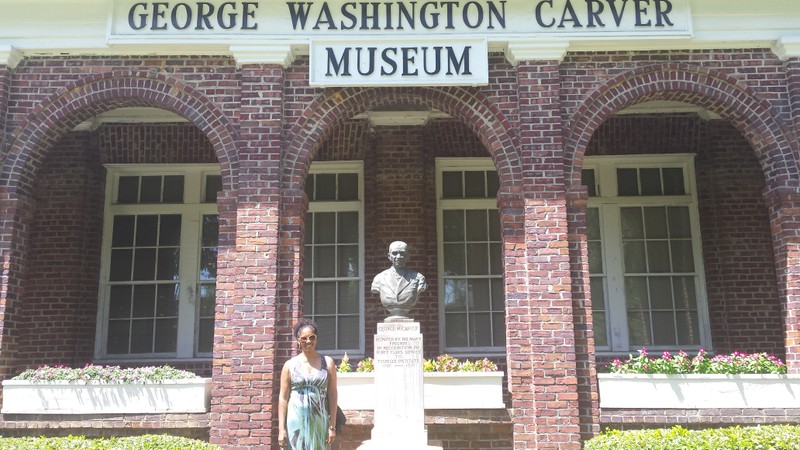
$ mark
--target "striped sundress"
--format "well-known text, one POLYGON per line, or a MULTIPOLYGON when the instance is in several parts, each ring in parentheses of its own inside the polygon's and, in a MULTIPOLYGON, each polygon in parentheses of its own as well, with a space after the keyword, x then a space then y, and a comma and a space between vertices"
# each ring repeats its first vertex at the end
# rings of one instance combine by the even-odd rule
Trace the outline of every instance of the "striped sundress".
POLYGON ((310 373, 303 370, 300 364, 294 364, 290 371, 291 379, 291 393, 288 401, 287 420, 288 450, 328 450, 327 440, 329 419, 327 399, 328 374, 326 360, 323 355, 321 370, 312 369, 310 373))

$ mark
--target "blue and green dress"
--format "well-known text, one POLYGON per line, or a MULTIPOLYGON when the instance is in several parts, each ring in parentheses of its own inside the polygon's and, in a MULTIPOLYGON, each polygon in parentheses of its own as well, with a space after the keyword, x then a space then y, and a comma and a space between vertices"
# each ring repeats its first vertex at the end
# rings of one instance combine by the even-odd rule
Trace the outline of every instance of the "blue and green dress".
POLYGON ((320 370, 312 369, 310 373, 303 371, 300 364, 294 364, 290 370, 291 382, 291 393, 288 401, 286 425, 287 423, 288 450, 328 450, 327 440, 329 419, 327 399, 328 377, 326 358, 323 356, 320 370))

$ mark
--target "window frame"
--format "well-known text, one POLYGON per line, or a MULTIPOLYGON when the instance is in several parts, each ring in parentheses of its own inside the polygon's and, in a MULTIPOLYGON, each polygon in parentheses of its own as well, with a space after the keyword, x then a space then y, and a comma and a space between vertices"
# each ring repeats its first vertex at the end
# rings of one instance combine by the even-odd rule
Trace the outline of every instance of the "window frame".
MULTIPOLYGON (((466 357, 475 356, 493 356, 505 354, 507 346, 446 347, 446 322, 444 290, 444 210, 454 210, 485 209, 499 211, 496 197, 458 199, 443 198, 443 192, 442 173, 450 171, 491 171, 496 172, 497 170, 491 158, 485 157, 466 158, 462 157, 437 157, 435 161, 436 183, 436 228, 437 250, 437 268, 439 336, 439 344, 440 352, 466 357)), ((505 318, 505 273, 499 275, 503 283, 503 312, 505 318)), ((502 228, 499 232, 502 245, 502 228)), ((501 253, 503 249, 501 244, 501 253)))
MULTIPOLYGON (((358 176, 358 200, 342 201, 332 201, 326 200, 312 201, 309 197, 307 213, 334 212, 357 212, 359 228, 358 239, 358 256, 360 269, 358 319, 359 324, 358 337, 358 349, 318 350, 321 354, 341 358, 346 352, 350 358, 362 358, 366 356, 365 342, 365 280, 366 276, 365 257, 365 233, 364 226, 365 222, 364 199, 364 166, 363 161, 313 161, 310 166, 308 175, 354 173, 358 176)), ((341 278, 305 278, 305 267, 300 271, 303 275, 303 293, 307 287, 306 281, 338 280, 341 278)), ((306 244, 304 238, 303 247, 304 253, 306 244)), ((337 318, 339 314, 338 308, 336 312, 337 318)))
POLYGON ((588 197, 587 208, 597 208, 602 246, 603 282, 607 339, 609 345, 596 347, 596 353, 601 356, 625 355, 642 347, 630 344, 628 325, 628 318, 624 288, 625 276, 623 257, 620 212, 623 207, 674 206, 688 207, 694 267, 694 276, 700 343, 696 345, 648 345, 648 349, 653 351, 694 350, 705 349, 711 351, 712 345, 702 247, 702 242, 694 165, 694 154, 678 153, 660 155, 586 156, 582 170, 593 169, 596 183, 597 195, 588 197), (684 177, 685 195, 637 196, 619 196, 617 190, 617 170, 626 168, 646 169, 651 168, 682 168, 684 177))
POLYGON ((99 284, 95 348, 95 361, 131 361, 140 362, 174 360, 179 361, 206 361, 212 358, 212 352, 196 352, 197 345, 200 305, 198 288, 201 282, 199 278, 200 254, 202 231, 202 216, 207 215, 218 215, 217 203, 204 200, 206 177, 220 174, 219 164, 105 164, 106 178, 99 284), (176 214, 182 217, 181 229, 179 275, 180 290, 178 310, 176 352, 129 354, 109 354, 107 350, 107 334, 109 330, 110 283, 111 244, 115 215, 148 215, 176 214), (184 177, 184 199, 182 203, 151 203, 121 204, 116 201, 120 178, 126 176, 161 176, 179 175, 184 177))

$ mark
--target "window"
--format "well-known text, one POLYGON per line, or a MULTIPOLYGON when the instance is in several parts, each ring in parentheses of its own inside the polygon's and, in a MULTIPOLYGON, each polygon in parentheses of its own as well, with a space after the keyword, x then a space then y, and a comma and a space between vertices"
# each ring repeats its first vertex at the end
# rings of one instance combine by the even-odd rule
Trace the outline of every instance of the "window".
POLYGON ((108 171, 101 276, 97 354, 108 359, 174 358, 211 357, 213 337, 218 223, 216 195, 222 184, 217 165, 117 165, 106 165, 108 171))
POLYGON ((698 215, 692 156, 675 155, 608 157, 586 157, 582 178, 590 197, 586 215, 590 281, 596 347, 599 351, 626 352, 643 347, 654 349, 697 349, 711 346, 705 295, 698 215))
POLYGON ((437 158, 437 207, 440 302, 440 320, 442 324, 442 346, 446 351, 455 353, 486 352, 500 352, 505 350, 505 308, 500 224, 496 198, 499 185, 499 179, 490 159, 437 158))
POLYGON ((317 349, 342 354, 359 355, 364 353, 363 330, 363 297, 364 287, 363 264, 363 209, 362 164, 358 162, 314 162, 311 167, 305 186, 309 202, 309 209, 305 221, 304 296, 303 315, 312 319, 318 324, 321 333, 317 349))

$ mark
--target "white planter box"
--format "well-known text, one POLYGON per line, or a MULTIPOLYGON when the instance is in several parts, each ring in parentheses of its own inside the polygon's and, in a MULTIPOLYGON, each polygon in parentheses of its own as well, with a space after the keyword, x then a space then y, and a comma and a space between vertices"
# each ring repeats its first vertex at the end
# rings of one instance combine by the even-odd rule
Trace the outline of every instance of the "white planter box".
POLYGON ((780 375, 637 375, 598 374, 600 408, 644 408, 653 409, 684 408, 688 409, 705 408, 800 408, 800 377, 780 375))
MULTIPOLYGON (((502 388, 503 372, 472 372, 424 373, 424 408, 429 409, 492 409, 505 408, 502 398, 502 388)), ((374 410, 374 399, 377 394, 374 389, 374 378, 372 373, 338 373, 337 378, 338 398, 339 406, 344 410, 374 410)))
POLYGON ((210 404, 211 379, 194 379, 167 381, 160 383, 124 385, 114 384, 75 384, 67 382, 33 383, 29 381, 9 380, 3 381, 3 414, 96 414, 119 413, 184 413, 207 412, 210 404))

